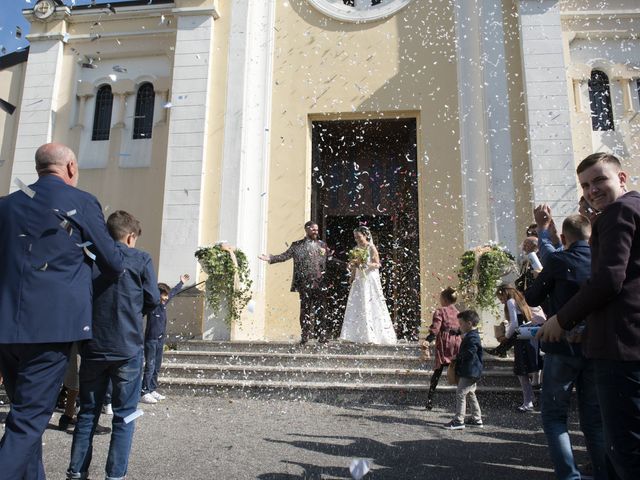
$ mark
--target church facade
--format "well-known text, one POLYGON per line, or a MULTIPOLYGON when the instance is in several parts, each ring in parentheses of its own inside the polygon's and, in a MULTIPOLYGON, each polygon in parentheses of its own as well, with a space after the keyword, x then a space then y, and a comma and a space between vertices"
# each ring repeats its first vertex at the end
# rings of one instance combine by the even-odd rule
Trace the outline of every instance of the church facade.
MULTIPOLYGON (((420 0, 142 0, 69 7, 57 0, 42 0, 23 12, 31 23, 29 51, 0 57, 0 98, 17 108, 12 114, 0 110, 0 195, 15 190, 14 179, 34 181, 33 154, 38 145, 51 141, 66 143, 78 154, 81 187, 99 197, 107 215, 118 208, 132 212, 144 224, 139 246, 153 254, 161 281, 172 283, 183 273, 202 277, 194 252, 200 246, 225 241, 243 250, 249 259, 254 288, 252 306, 230 330, 201 308, 196 296, 182 302, 184 317, 196 320, 187 327, 176 322, 176 331, 209 338, 284 340, 299 336, 297 295, 289 291, 291 264, 266 265, 257 258, 260 253, 280 253, 302 235, 305 221, 313 219, 338 257, 349 249, 351 228, 363 222, 372 228, 384 261, 385 292, 394 319, 407 327, 400 335, 412 336, 421 320, 426 322, 442 288, 455 283, 459 257, 464 250, 494 240, 517 252, 535 204, 549 203, 558 219, 574 211, 580 196, 574 166, 585 156, 596 151, 611 151, 622 158, 634 189, 640 172, 640 6, 632 0, 595 1, 527 0, 429 2, 420 0)), ((341 304, 341 272, 334 272, 334 303, 341 304)))

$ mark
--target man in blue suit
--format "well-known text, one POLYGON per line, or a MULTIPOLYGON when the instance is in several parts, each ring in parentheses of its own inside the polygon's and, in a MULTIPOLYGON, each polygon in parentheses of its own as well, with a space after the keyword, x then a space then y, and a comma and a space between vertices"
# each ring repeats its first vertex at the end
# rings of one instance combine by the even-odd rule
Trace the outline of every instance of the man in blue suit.
POLYGON ((117 278, 123 270, 122 254, 107 231, 101 207, 95 197, 76 188, 79 171, 74 153, 64 145, 52 143, 40 146, 35 156, 38 181, 30 186, 21 185, 21 189, 0 200, 0 367, 11 406, 5 425, 5 432, 0 444, 0 475, 4 480, 45 479, 42 461, 42 435, 52 414, 67 363, 72 342, 92 338, 92 265, 94 261, 104 274, 117 278))

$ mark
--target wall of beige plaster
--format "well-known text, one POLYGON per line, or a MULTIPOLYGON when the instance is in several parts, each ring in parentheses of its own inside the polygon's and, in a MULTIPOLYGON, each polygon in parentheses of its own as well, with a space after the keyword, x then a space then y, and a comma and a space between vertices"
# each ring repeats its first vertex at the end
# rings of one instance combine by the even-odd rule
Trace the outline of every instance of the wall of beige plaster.
MULTIPOLYGON (((408 114, 418 119, 418 156, 422 286, 422 317, 427 318, 441 288, 457 281, 453 277, 463 245, 460 164, 458 139, 457 85, 454 40, 453 12, 448 5, 415 2, 387 20, 366 24, 344 24, 325 17, 310 7, 306 1, 296 0, 277 5, 274 71, 268 246, 269 253, 281 253, 287 244, 303 236, 302 225, 310 215, 310 116, 327 115, 331 118, 386 118, 408 114)), ((270 265, 267 274, 267 303, 266 338, 271 339, 299 336, 297 294, 289 292, 292 264, 270 265)))
MULTIPOLYGON (((12 115, 0 110, 0 196, 8 194, 12 180, 11 176, 18 124, 20 116, 20 109, 17 107, 12 115)), ((27 63, 24 62, 0 71, 0 98, 18 107, 22 101, 22 95, 25 71, 27 63)))
MULTIPOLYGON (((142 32, 158 27, 160 12, 154 12, 154 16, 141 16, 120 20, 102 15, 99 26, 95 26, 91 15, 75 16, 67 29, 72 36, 70 42, 65 46, 62 70, 60 74, 62 81, 55 119, 53 138, 67 144, 78 153, 81 135, 86 135, 93 125, 72 128, 75 123, 78 105, 76 90, 80 68, 79 61, 83 55, 90 55, 102 62, 119 64, 134 51, 138 55, 171 55, 171 48, 175 42, 175 35, 170 33, 156 34, 149 33, 147 37, 131 36, 126 32, 142 32), (96 41, 90 42, 87 37, 97 32, 104 36, 96 41)), ((120 166, 123 129, 117 126, 112 127, 109 142, 109 159, 106 169, 81 169, 79 187, 96 195, 103 207, 106 216, 118 209, 128 210, 142 222, 143 232, 137 246, 149 252, 157 265, 159 254, 168 129, 167 122, 158 121, 163 112, 156 112, 156 123, 153 129, 151 159, 150 166, 143 168, 124 168, 120 166)), ((92 99, 85 107, 93 112, 92 99)), ((112 125, 116 124, 115 113, 116 96, 114 100, 114 114, 112 125)), ((135 95, 128 96, 128 102, 135 102, 135 95)), ((167 20, 171 18, 167 9, 167 20)), ((127 117, 126 122, 134 121, 127 117)), ((170 282, 174 279, 165 279, 170 282)))

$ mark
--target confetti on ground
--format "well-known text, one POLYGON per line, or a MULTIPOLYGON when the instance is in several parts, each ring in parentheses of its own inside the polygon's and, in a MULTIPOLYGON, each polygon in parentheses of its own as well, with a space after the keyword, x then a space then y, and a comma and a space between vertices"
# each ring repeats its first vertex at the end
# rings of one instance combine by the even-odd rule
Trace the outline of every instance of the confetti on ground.
POLYGON ((364 459, 353 459, 349 467, 349 470, 353 479, 356 480, 361 480, 370 470, 370 466, 368 461, 364 459))

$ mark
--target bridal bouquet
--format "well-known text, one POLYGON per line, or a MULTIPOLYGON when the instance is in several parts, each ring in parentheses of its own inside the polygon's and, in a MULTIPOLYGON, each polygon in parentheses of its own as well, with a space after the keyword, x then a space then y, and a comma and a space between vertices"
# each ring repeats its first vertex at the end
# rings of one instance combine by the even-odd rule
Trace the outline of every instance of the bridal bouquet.
POLYGON ((356 267, 363 268, 367 266, 368 260, 368 252, 366 248, 356 247, 350 250, 348 254, 349 262, 356 267))

